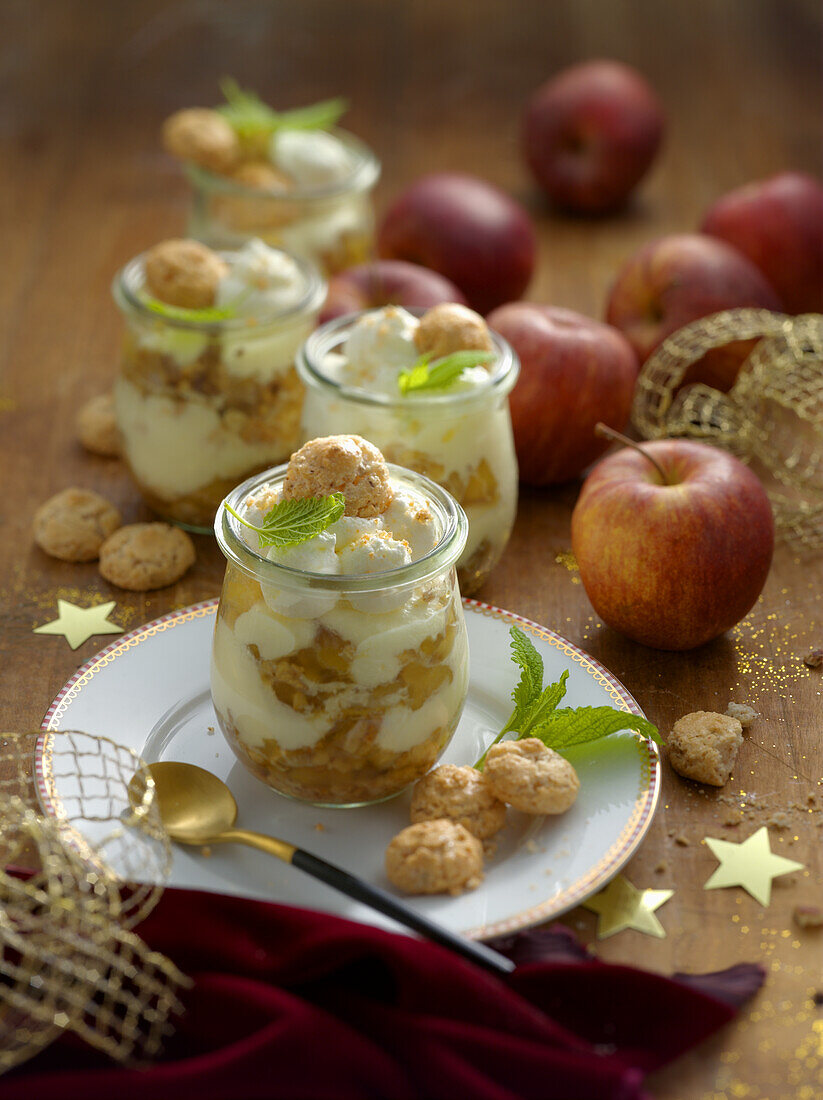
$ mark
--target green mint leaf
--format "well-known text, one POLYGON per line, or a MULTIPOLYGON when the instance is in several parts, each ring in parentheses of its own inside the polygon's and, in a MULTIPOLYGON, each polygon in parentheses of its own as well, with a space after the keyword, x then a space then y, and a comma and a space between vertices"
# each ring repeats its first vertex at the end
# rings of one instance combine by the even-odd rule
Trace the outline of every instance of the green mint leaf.
POLYGON ((554 711, 566 693, 566 682, 569 674, 568 670, 564 670, 558 681, 547 686, 527 710, 518 727, 510 727, 517 729, 519 739, 526 737, 533 736, 533 730, 541 727, 554 711))
POLYGON ((515 707, 507 723, 475 764, 475 769, 482 770, 490 748, 501 741, 507 733, 514 732, 516 741, 534 736, 559 753, 573 746, 592 742, 624 730, 632 730, 662 745, 657 728, 644 717, 608 706, 556 709, 565 694, 568 670, 563 671, 558 681, 543 688, 543 661, 533 644, 519 628, 512 626, 510 630, 512 659, 521 669, 520 679, 512 693, 515 707))
POLYGON ((262 526, 251 524, 226 503, 227 510, 243 524, 257 532, 261 547, 273 546, 283 548, 298 545, 316 536, 343 516, 345 508, 345 499, 343 493, 334 493, 329 496, 310 498, 281 500, 264 516, 262 526))
POLYGON ((530 708, 542 692, 544 669, 542 658, 527 636, 516 626, 511 626, 510 631, 512 660, 518 665, 521 671, 519 682, 511 692, 515 708, 502 732, 519 729, 530 708))
POLYGON ((564 708, 545 715, 540 722, 535 724, 527 735, 539 738, 545 744, 559 753, 573 746, 592 742, 618 732, 630 729, 660 744, 661 740, 656 727, 644 717, 608 706, 594 707, 564 708))
POLYGON ((241 88, 234 79, 226 77, 220 81, 220 88, 227 102, 217 109, 229 123, 241 138, 247 138, 263 133, 271 134, 278 128, 280 115, 262 101, 255 93, 241 88))
POLYGON ((446 389, 458 379, 465 369, 487 363, 495 358, 495 353, 478 350, 461 350, 431 362, 429 353, 423 355, 410 369, 401 371, 398 377, 398 386, 402 394, 424 390, 446 389))
POLYGON ((226 102, 217 109, 242 139, 262 135, 272 135, 278 130, 327 130, 332 128, 349 107, 343 98, 330 99, 305 107, 283 112, 278 112, 266 104, 252 91, 242 89, 234 79, 226 77, 219 83, 226 102))
POLYGON ((300 130, 328 130, 334 127, 348 108, 348 102, 339 96, 302 108, 285 111, 280 114, 279 129, 300 130))
POLYGON ((234 318, 237 313, 236 309, 232 304, 224 307, 209 307, 194 309, 176 306, 145 295, 141 296, 141 300, 147 309, 158 315, 169 319, 197 323, 211 323, 234 318))

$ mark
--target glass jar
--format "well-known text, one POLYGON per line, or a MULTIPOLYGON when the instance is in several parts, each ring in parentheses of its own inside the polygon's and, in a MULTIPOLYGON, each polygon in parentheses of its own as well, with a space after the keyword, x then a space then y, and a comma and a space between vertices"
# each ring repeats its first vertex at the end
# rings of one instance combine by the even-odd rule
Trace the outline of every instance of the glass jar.
MULTIPOLYGON (((154 313, 144 297, 144 256, 131 260, 115 277, 112 294, 124 317, 126 331, 114 393, 117 421, 125 460, 147 504, 163 518, 195 531, 210 533, 219 503, 240 479, 288 458, 298 445, 304 390, 294 367, 295 354, 316 323, 327 285, 313 266, 304 260, 296 260, 305 289, 297 305, 259 319, 239 317, 211 322, 191 321, 154 313)), ((231 265, 233 253, 220 254, 231 265)))
POLYGON ((337 130, 333 134, 346 148, 352 163, 352 172, 345 180, 331 185, 282 191, 252 187, 194 164, 187 164, 187 173, 194 191, 188 226, 189 235, 216 249, 234 249, 251 238, 258 238, 270 245, 310 259, 328 276, 343 269, 367 261, 373 254, 375 222, 371 193, 380 175, 380 162, 367 146, 350 134, 337 130))
POLYGON ((516 353, 500 335, 490 332, 497 356, 489 366, 488 384, 470 389, 436 390, 393 396, 341 383, 328 372, 328 364, 334 361, 361 313, 335 318, 313 332, 297 355, 297 370, 307 390, 302 415, 302 440, 345 432, 361 435, 379 448, 388 460, 422 473, 448 490, 468 515, 468 539, 457 568, 462 593, 469 596, 479 588, 502 555, 509 538, 517 510, 518 474, 508 397, 521 369, 516 353))
MULTIPOLYGON (((465 543, 468 521, 457 503, 438 486, 416 473, 389 465, 392 485, 408 492, 434 516, 437 541, 432 550, 409 564, 375 573, 350 575, 312 573, 275 563, 250 546, 243 526, 223 505, 215 520, 215 534, 227 561, 213 643, 211 685, 213 703, 221 727, 233 751, 252 773, 281 794, 318 805, 357 806, 390 798, 427 773, 450 742, 459 721, 468 686, 468 648, 463 609, 454 566, 465 543)), ((226 500, 241 515, 249 495, 265 486, 280 487, 287 467, 282 466, 244 482, 226 500)))

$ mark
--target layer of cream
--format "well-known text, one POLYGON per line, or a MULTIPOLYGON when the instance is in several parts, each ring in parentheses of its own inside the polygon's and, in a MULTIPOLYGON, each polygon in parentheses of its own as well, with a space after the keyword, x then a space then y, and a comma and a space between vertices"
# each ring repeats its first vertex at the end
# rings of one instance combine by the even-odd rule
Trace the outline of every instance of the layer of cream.
MULTIPOLYGON (((438 593, 430 586, 395 610, 380 613, 361 611, 342 600, 316 619, 296 619, 279 614, 262 601, 237 618, 233 630, 218 618, 213 646, 211 682, 214 705, 218 712, 230 717, 240 737, 248 746, 262 749, 265 741, 275 740, 284 750, 311 747, 326 735, 343 714, 353 709, 384 710, 377 742, 386 751, 402 752, 426 740, 436 729, 448 726, 462 705, 468 684, 468 656, 464 632, 458 631, 445 664, 453 675, 416 710, 406 704, 406 689, 401 682, 376 705, 372 693, 377 686, 395 682, 401 667, 401 655, 418 648, 428 638, 435 638, 444 630, 454 596, 441 582, 438 593), (328 682, 316 686, 325 703, 316 713, 299 713, 279 700, 261 676, 260 666, 248 647, 256 646, 262 660, 277 660, 312 644, 319 626, 336 632, 355 649, 349 672, 351 682, 328 682)), ((451 611, 462 617, 462 605, 456 604, 451 611)))
POLYGON ((114 385, 115 410, 126 459, 136 478, 145 489, 165 500, 172 500, 196 491, 222 478, 239 480, 253 470, 285 460, 289 445, 271 441, 256 443, 246 442, 220 415, 219 402, 212 398, 191 396, 184 401, 162 394, 147 394, 121 376, 114 385))

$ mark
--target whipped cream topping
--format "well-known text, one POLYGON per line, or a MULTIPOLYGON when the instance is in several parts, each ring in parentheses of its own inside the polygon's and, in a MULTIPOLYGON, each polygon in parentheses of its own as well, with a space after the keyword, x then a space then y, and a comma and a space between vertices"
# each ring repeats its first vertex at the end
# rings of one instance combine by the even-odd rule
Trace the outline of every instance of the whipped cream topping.
POLYGON ((344 182, 351 175, 353 168, 351 155, 342 143, 332 134, 319 130, 286 130, 273 133, 269 149, 269 157, 274 165, 292 178, 299 187, 312 188, 321 188, 344 182))
POLYGON ((299 266, 292 257, 281 251, 270 247, 258 239, 252 239, 244 244, 234 255, 229 270, 218 282, 215 303, 218 307, 235 306, 240 315, 261 320, 293 308, 299 304, 306 294, 306 279, 299 266))
MULTIPOLYGON (((352 576, 377 573, 407 565, 428 553, 436 546, 438 539, 437 520, 426 502, 406 489, 395 488, 391 504, 382 515, 366 518, 344 516, 317 535, 295 546, 281 548, 272 546, 260 549, 257 533, 244 527, 244 534, 250 546, 277 564, 305 572, 352 576)), ((280 498, 279 488, 265 487, 247 499, 243 518, 259 527, 265 515, 280 498)))
MULTIPOLYGON (((329 353, 322 364, 327 377, 346 385, 399 399, 398 376, 402 371, 411 369, 421 356, 414 341, 419 324, 418 319, 401 307, 391 305, 367 312, 360 316, 350 329, 340 351, 329 353)), ((489 371, 482 365, 465 368, 459 378, 449 386, 448 392, 462 392, 487 386, 490 381, 489 371)))

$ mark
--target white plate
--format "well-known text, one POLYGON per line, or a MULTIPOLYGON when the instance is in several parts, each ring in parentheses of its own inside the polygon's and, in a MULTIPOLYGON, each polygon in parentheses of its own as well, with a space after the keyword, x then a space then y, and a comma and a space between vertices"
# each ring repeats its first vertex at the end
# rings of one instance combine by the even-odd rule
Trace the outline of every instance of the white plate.
MULTIPOLYGON (((409 792, 389 802, 360 809, 317 809, 278 796, 244 769, 222 738, 209 695, 209 656, 217 600, 176 611, 117 640, 81 667, 55 698, 44 719, 42 730, 80 730, 106 736, 136 751, 150 762, 168 758, 195 763, 216 773, 228 783, 238 801, 242 826, 278 835, 386 888, 382 857, 389 839, 408 823, 409 792)), ((487 861, 485 882, 477 889, 455 898, 443 896, 409 899, 412 905, 456 931, 480 940, 511 932, 557 916, 600 889, 632 855, 652 821, 660 786, 660 766, 656 747, 628 731, 569 754, 582 781, 579 797, 570 811, 556 818, 535 818, 510 812, 507 827, 499 836, 496 854, 487 861)), ((473 600, 465 600, 471 671, 467 703, 457 731, 441 762, 472 763, 508 719, 517 672, 509 657, 509 627, 514 622, 527 632, 543 657, 547 679, 556 680, 564 668, 570 669, 564 706, 610 705, 639 714, 643 713, 622 685, 598 663, 549 629, 473 600)), ((392 927, 391 922, 289 866, 250 849, 225 844, 206 858, 195 850, 175 847, 171 884, 278 901, 392 927)), ((62 801, 76 795, 80 778, 54 775, 51 736, 45 731, 37 742, 36 767, 38 790, 45 812, 60 814, 62 801)))

